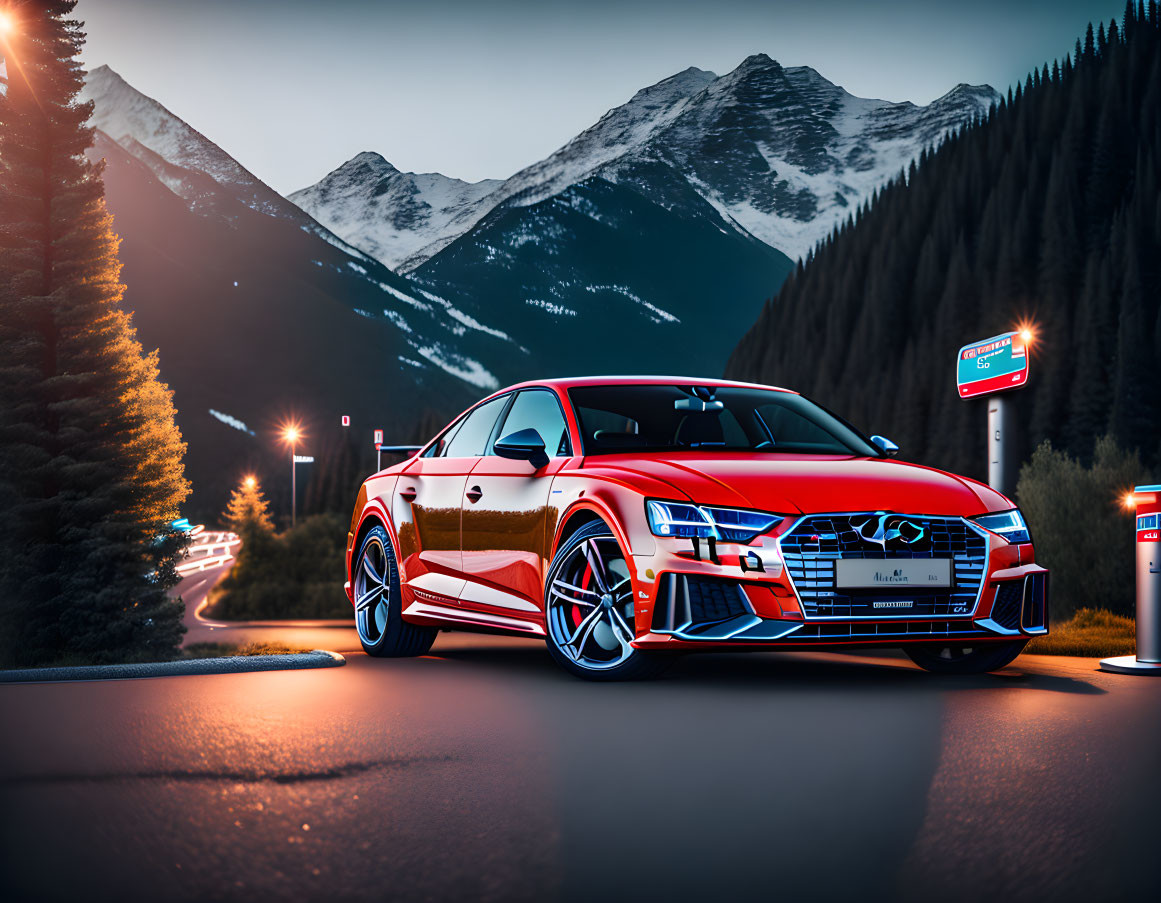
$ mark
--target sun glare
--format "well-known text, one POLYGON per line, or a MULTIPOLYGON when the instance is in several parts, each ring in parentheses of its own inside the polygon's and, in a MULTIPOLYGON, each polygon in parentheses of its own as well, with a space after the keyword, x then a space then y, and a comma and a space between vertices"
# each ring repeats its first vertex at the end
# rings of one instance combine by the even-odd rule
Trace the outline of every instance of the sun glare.
POLYGON ((253 489, 257 484, 256 478, 253 476, 247 476, 244 480, 244 484, 245 488, 249 489, 253 489))
POLYGON ((15 27, 14 21, 10 15, 4 11, 0 11, 0 36, 5 36, 13 31, 15 27))

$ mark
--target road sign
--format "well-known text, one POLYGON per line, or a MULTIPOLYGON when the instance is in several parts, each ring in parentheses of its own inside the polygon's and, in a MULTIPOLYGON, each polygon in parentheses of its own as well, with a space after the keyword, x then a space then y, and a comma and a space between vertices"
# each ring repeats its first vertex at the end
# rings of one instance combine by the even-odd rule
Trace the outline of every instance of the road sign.
POLYGON ((373 433, 373 441, 378 445, 383 444, 383 440, 384 434, 382 429, 376 429, 373 433))
POLYGON ((349 415, 342 415, 341 420, 341 425, 344 427, 349 427, 351 419, 349 415))
POLYGON ((314 457, 312 456, 294 455, 294 463, 314 463, 314 457))
POLYGON ((376 451, 380 451, 382 449, 383 443, 379 442, 375 442, 375 447, 376 451))
POLYGON ((1019 332, 1008 332, 992 338, 965 346, 959 350, 957 361, 957 385, 960 398, 970 398, 982 395, 992 395, 998 392, 1020 387, 1027 382, 1029 369, 1029 358, 1024 340, 1019 332))

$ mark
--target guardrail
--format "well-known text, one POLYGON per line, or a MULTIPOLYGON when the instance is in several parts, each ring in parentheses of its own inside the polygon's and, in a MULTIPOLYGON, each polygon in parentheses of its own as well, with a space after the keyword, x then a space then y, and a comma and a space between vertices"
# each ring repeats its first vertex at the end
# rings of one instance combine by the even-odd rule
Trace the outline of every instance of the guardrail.
POLYGON ((237 535, 231 532, 206 532, 203 524, 190 529, 190 535, 200 540, 187 549, 186 558, 176 568, 179 575, 183 576, 227 563, 234 559, 233 550, 242 542, 237 535))

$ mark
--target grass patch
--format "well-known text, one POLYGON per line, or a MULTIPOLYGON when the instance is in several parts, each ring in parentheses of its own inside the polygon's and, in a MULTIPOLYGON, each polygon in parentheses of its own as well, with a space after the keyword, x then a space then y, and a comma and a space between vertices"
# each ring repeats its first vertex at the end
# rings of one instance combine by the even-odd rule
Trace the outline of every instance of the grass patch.
POLYGON ((1061 655, 1093 657, 1103 657, 1129 655, 1135 653, 1135 620, 1101 609, 1081 608, 1072 619, 1059 625, 1053 625, 1049 636, 1032 639, 1025 651, 1030 654, 1061 655))
POLYGON ((252 641, 243 644, 220 642, 204 642, 192 643, 181 650, 181 659, 199 659, 221 657, 294 654, 312 651, 306 647, 296 646, 273 642, 252 641))

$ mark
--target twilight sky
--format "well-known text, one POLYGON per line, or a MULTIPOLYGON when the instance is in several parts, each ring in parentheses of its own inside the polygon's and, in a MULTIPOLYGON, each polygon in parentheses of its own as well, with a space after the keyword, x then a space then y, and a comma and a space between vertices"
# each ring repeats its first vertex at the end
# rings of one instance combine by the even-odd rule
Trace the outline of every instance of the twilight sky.
POLYGON ((960 82, 991 84, 1003 91, 1032 66, 1067 52, 1088 21, 1120 17, 1125 0, 880 0, 411 0, 314 0, 79 0, 76 15, 86 21, 89 40, 84 56, 87 65, 109 64, 135 87, 160 101, 282 193, 306 186, 362 150, 377 150, 402 170, 437 171, 464 179, 503 178, 547 155, 639 89, 692 65, 724 75, 750 53, 764 52, 787 66, 808 65, 855 95, 927 103, 960 82))

